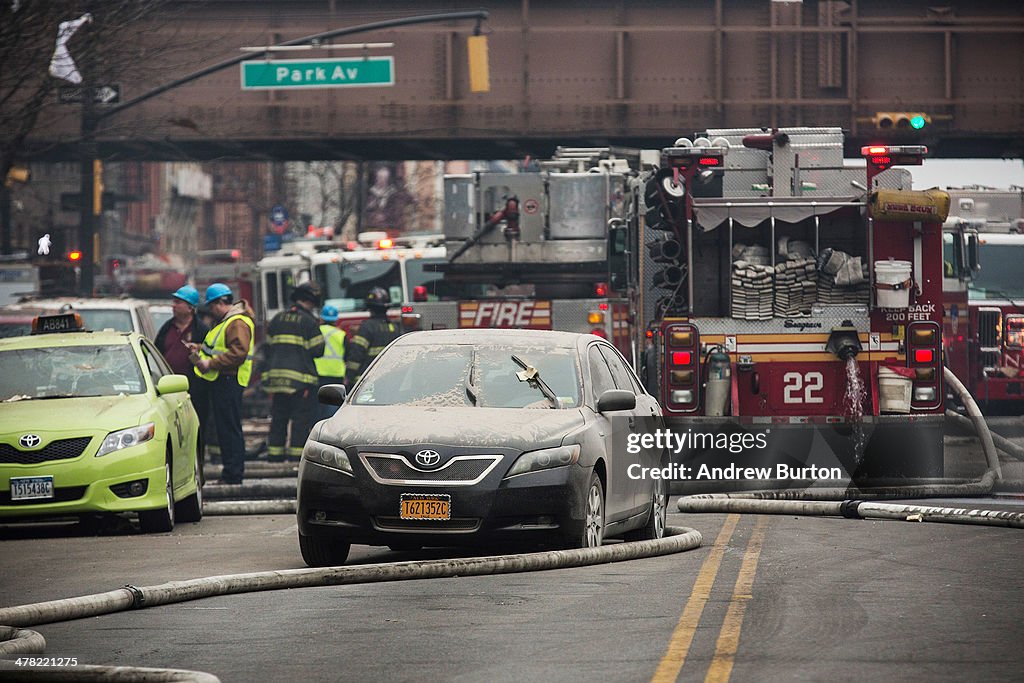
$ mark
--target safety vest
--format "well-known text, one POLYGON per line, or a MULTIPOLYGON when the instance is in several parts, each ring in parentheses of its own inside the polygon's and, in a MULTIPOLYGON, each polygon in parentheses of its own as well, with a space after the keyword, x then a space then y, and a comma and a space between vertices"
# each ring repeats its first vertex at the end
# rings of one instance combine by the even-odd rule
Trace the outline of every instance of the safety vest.
MULTIPOLYGON (((252 320, 247 316, 237 313, 218 324, 210 330, 199 350, 200 357, 208 359, 226 353, 227 349, 224 332, 229 324, 236 319, 242 319, 250 329, 250 338, 248 354, 245 361, 238 367, 237 378, 239 384, 244 387, 248 386, 250 380, 252 367, 254 344, 254 325, 252 320)), ((204 373, 197 368, 193 368, 197 376, 211 382, 218 378, 219 370, 211 369, 204 373)))
POLYGON ((314 360, 319 377, 344 378, 346 372, 345 359, 345 331, 332 325, 323 325, 319 326, 325 340, 325 347, 323 355, 314 360))

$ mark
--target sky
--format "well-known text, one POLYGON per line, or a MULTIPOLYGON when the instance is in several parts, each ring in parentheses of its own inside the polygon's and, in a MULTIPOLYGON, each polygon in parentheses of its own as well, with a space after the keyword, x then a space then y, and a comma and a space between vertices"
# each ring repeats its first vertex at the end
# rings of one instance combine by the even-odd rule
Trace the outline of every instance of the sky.
POLYGON ((967 185, 982 185, 1000 189, 1006 189, 1013 185, 1024 188, 1024 160, 1020 159, 1000 160, 990 159, 926 159, 921 167, 907 166, 913 177, 913 188, 918 189, 926 189, 932 187, 961 187, 967 185))

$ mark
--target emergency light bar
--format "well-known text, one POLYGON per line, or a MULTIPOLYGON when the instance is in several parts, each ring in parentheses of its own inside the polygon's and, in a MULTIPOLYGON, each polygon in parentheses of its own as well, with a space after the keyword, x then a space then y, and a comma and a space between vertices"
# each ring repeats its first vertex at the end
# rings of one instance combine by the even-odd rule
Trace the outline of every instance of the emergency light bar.
POLYGON ((727 149, 722 147, 670 147, 661 150, 662 165, 675 168, 687 168, 694 164, 703 167, 721 167, 727 149))
POLYGON ((888 168, 893 165, 922 165, 924 156, 928 154, 928 146, 918 145, 904 145, 900 146, 878 145, 869 145, 861 148, 861 155, 867 158, 868 163, 888 168))

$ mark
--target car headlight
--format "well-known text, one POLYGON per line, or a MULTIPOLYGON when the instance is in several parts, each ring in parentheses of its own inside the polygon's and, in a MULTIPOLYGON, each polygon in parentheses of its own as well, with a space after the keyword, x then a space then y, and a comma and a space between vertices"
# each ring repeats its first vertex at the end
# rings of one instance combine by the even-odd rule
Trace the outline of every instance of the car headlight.
POLYGON ((137 427, 133 427, 110 433, 105 438, 97 452, 96 457, 101 456, 146 442, 154 438, 155 432, 155 424, 151 422, 137 427))
POLYGON ((577 462, 579 457, 580 445, 572 445, 526 452, 518 458, 506 476, 509 477, 550 468, 565 466, 577 462))
POLYGON ((348 474, 353 473, 350 461, 346 453, 341 449, 334 446, 311 439, 307 439, 303 449, 303 458, 311 462, 339 470, 348 474))

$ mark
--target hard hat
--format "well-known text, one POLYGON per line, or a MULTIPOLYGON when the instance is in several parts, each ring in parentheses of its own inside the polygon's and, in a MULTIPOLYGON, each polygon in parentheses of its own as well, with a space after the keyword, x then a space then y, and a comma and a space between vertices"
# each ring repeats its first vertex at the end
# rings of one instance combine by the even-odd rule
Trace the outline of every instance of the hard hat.
POLYGON ((223 297, 232 297, 232 292, 230 287, 223 283, 218 282, 210 285, 206 290, 204 299, 206 304, 208 304, 223 297))
POLYGON ((367 307, 386 307, 391 304, 391 300, 388 291, 380 287, 374 287, 366 294, 365 302, 367 307))
POLYGON ((196 288, 189 285, 184 285, 172 294, 172 296, 187 303, 194 308, 198 308, 200 301, 199 294, 196 288))
POLYGON ((306 282, 299 285, 292 290, 290 297, 293 302, 301 300, 305 300, 319 306, 320 300, 320 287, 314 282, 306 282))
POLYGON ((339 311, 334 305, 327 305, 322 308, 320 316, 323 321, 333 323, 337 321, 339 317, 339 311))

